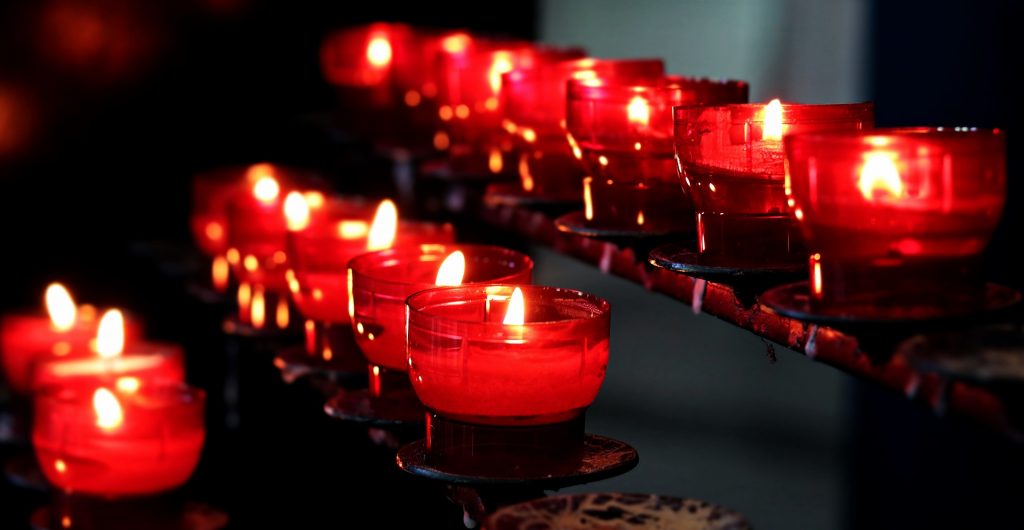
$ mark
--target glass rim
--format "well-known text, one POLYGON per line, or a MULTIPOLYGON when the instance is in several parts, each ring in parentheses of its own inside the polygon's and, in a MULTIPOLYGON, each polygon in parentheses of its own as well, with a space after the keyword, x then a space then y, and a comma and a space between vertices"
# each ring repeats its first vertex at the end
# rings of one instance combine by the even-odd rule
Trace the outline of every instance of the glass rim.
POLYGON ((516 261, 523 266, 518 269, 512 269, 505 275, 480 282, 471 282, 466 285, 473 285, 491 283, 499 284, 515 277, 525 272, 533 272, 534 262, 530 256, 522 252, 494 245, 450 243, 424 243, 418 245, 406 246, 365 253, 355 257, 350 260, 346 269, 352 273, 354 282, 357 275, 370 280, 379 286, 391 286, 398 287, 418 284, 418 282, 399 281, 384 277, 369 274, 366 269, 385 259, 411 258, 429 253, 436 255, 448 254, 457 250, 464 251, 468 262, 476 255, 507 257, 516 261))
POLYGON ((522 290, 525 298, 529 298, 531 293, 564 293, 579 299, 583 299, 594 305, 599 311, 582 317, 530 322, 520 325, 526 328, 539 328, 565 325, 570 323, 592 321, 610 318, 611 304, 605 299, 584 291, 568 288, 534 284, 524 285, 493 283, 485 284, 481 283, 447 287, 435 287, 417 292, 406 298, 406 304, 409 322, 414 318, 440 322, 445 322, 484 329, 504 329, 506 324, 499 322, 488 322, 476 320, 466 320, 436 314, 429 312, 431 308, 442 306, 461 301, 474 300, 486 300, 490 291, 507 290, 509 295, 516 287, 522 290), (467 298, 471 294, 477 294, 472 298, 467 298))
POLYGON ((625 83, 616 83, 613 77, 611 81, 602 78, 586 79, 571 79, 567 81, 567 95, 569 100, 626 102, 630 98, 639 94, 664 93, 700 86, 715 87, 731 90, 749 89, 749 82, 742 80, 707 77, 694 77, 676 74, 663 74, 657 77, 632 79, 625 83))
POLYGON ((825 131, 789 134, 784 137, 785 145, 807 145, 825 143, 832 145, 858 146, 862 145, 874 148, 885 148, 888 141, 897 139, 914 144, 921 144, 941 141, 943 145, 951 147, 975 147, 1001 149, 1005 141, 1005 131, 999 128, 923 126, 919 127, 894 127, 867 129, 856 131, 825 131))

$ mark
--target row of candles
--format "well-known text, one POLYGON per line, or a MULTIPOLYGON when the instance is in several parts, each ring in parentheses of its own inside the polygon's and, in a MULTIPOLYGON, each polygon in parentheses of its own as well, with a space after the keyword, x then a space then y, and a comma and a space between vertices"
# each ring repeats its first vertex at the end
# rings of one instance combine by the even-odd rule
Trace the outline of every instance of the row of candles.
POLYGON ((999 220, 1005 199, 1005 140, 1003 132, 962 127, 875 129, 871 103, 812 105, 780 102, 748 104, 748 85, 741 81, 722 81, 666 74, 660 59, 611 60, 588 57, 578 48, 554 48, 516 41, 485 38, 461 32, 441 32, 394 24, 374 24, 337 31, 324 40, 321 53, 323 75, 341 92, 340 101, 352 127, 372 137, 377 143, 419 152, 433 145, 455 170, 517 178, 525 195, 548 199, 581 201, 587 227, 641 235, 695 232, 697 259, 738 269, 808 264, 811 300, 817 311, 841 314, 861 311, 879 298, 910 304, 933 302, 937 289, 963 293, 962 302, 978 296, 983 284, 979 259, 999 220), (401 139, 373 129, 384 115, 403 124, 401 139))
MULTIPOLYGON (((660 59, 614 60, 587 58, 579 49, 553 49, 456 33, 436 33, 393 24, 377 24, 332 34, 321 49, 325 76, 342 92, 353 128, 389 148, 422 153, 444 151, 454 172, 516 175, 524 193, 549 199, 581 199, 587 224, 649 233, 695 230, 699 254, 730 257, 752 267, 780 260, 810 260, 810 290, 819 308, 839 310, 877 302, 878 291, 904 302, 950 286, 969 300, 981 285, 977 261, 998 220, 1005 197, 1004 141, 1001 131, 923 129, 873 130, 873 105, 747 104, 747 83, 666 76, 660 59)), ((191 227, 199 247, 212 258, 212 285, 222 293, 235 285, 239 323, 256 329, 296 327, 292 307, 299 308, 307 355, 327 360, 350 352, 335 338, 349 328, 366 362, 371 393, 380 398, 389 374, 411 386, 430 414, 426 440, 437 458, 456 453, 465 426, 560 426, 581 436, 582 417, 603 382, 609 354, 610 304, 590 294, 553 287, 531 286, 533 263, 527 255, 494 246, 457 244, 450 225, 400 221, 395 204, 333 195, 317 176, 269 163, 200 174, 195 180, 191 227)), ((153 493, 178 486, 193 472, 203 443, 203 392, 185 386, 180 349, 141 341, 138 323, 114 311, 98 319, 94 308, 78 307, 56 287, 46 292, 52 317, 4 317, 1 350, 5 375, 16 391, 35 394, 34 447, 47 478, 62 489, 107 496, 153 493)))

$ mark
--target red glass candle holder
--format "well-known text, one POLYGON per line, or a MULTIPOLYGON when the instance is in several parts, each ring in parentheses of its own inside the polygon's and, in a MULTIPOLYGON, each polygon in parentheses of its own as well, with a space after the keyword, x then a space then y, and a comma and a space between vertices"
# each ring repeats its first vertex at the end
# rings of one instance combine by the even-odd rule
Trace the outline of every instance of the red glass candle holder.
POLYGON ((572 149, 576 149, 590 178, 584 181, 585 220, 590 227, 645 232, 674 232, 692 230, 692 202, 678 187, 675 164, 673 160, 672 107, 679 105, 714 104, 745 102, 748 96, 748 85, 741 81, 720 81, 668 76, 657 79, 634 82, 596 78, 570 81, 568 89, 567 128, 572 149))
POLYGON ((982 253, 999 220, 1005 200, 1005 137, 999 130, 935 129, 883 129, 861 132, 802 134, 785 139, 788 193, 812 254, 810 285, 813 306, 824 313, 867 314, 889 307, 937 312, 974 307, 983 299, 982 253))
POLYGON ((665 71, 661 59, 642 59, 620 60, 586 58, 552 63, 542 63, 531 68, 520 68, 502 75, 503 117, 502 127, 511 135, 520 155, 516 166, 524 192, 551 199, 580 200, 582 180, 585 174, 566 140, 566 88, 568 80, 599 77, 625 79, 660 78, 665 71))
POLYGON ((439 57, 440 85, 438 114, 441 126, 435 147, 447 151, 451 170, 458 174, 485 175, 511 174, 517 161, 512 154, 512 141, 503 133, 501 108, 502 74, 517 69, 529 69, 540 65, 581 58, 585 55, 581 49, 573 48, 562 49, 541 47, 526 42, 488 40, 463 36, 463 40, 446 42, 439 57))
POLYGON ((462 251, 466 262, 463 283, 529 283, 532 277, 533 262, 527 255, 505 248, 479 245, 421 245, 366 254, 352 259, 349 264, 349 273, 353 314, 352 324, 355 330, 357 343, 368 360, 374 365, 401 372, 408 371, 405 342, 405 300, 409 295, 434 286, 440 264, 449 255, 455 251, 462 251))
POLYGON ((98 389, 62 388, 37 394, 32 441, 41 468, 48 481, 61 490, 104 497, 120 497, 152 494, 175 488, 186 482, 197 465, 205 437, 204 416, 205 395, 203 391, 182 386, 141 386, 133 392, 103 387, 98 389))
POLYGON ((408 351, 411 381, 418 397, 430 412, 426 445, 432 457, 448 465, 474 470, 515 467, 530 466, 552 469, 571 468, 578 463, 584 433, 583 414, 595 398, 605 377, 609 351, 610 305, 605 300, 577 291, 550 287, 521 286, 525 309, 523 324, 503 324, 515 285, 477 285, 431 289, 408 298, 408 351))
POLYGON ((679 107, 674 110, 676 155, 683 188, 692 199, 696 209, 698 252, 708 256, 718 256, 752 264, 798 262, 806 259, 806 250, 787 207, 783 184, 784 169, 782 146, 782 135, 804 132, 865 129, 873 126, 873 104, 805 105, 775 103, 702 107, 679 107))
MULTIPOLYGON (((90 306, 79 306, 73 327, 66 331, 56 329, 47 315, 13 314, 0 317, 0 359, 3 363, 4 374, 13 391, 23 395, 32 389, 34 373, 37 365, 46 361, 96 355, 93 346, 99 322, 94 308, 90 306)), ((125 319, 125 335, 127 344, 132 344, 141 334, 141 327, 137 320, 125 319)))
POLYGON ((141 341, 132 341, 127 343, 125 351, 116 356, 104 358, 94 355, 73 355, 57 358, 49 358, 39 361, 33 369, 32 382, 33 391, 37 392, 56 387, 91 387, 105 385, 129 388, 140 386, 173 385, 182 383, 185 378, 183 351, 179 345, 141 341))
POLYGON ((420 150, 431 150, 437 113, 436 101, 438 86, 433 65, 445 36, 437 32, 396 23, 374 23, 335 31, 325 38, 320 50, 321 69, 325 78, 337 91, 346 125, 358 134, 366 135, 383 146, 420 150))

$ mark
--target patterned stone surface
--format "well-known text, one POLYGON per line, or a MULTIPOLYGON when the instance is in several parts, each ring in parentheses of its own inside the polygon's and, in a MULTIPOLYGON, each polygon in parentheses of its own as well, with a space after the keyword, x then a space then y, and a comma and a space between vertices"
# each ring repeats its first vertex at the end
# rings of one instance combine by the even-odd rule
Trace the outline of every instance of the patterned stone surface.
POLYGON ((585 494, 553 496, 501 508, 489 517, 483 526, 484 530, 574 530, 578 529, 601 530, 747 530, 752 527, 740 513, 699 500, 643 494, 613 493, 592 493, 585 494))

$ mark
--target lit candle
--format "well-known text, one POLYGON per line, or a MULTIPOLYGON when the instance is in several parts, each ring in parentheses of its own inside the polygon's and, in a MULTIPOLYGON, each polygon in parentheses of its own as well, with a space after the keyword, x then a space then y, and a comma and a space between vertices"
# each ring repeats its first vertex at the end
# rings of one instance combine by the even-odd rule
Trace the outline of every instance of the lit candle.
POLYGON ((503 127, 516 143, 519 151, 518 172, 523 190, 539 196, 560 199, 579 199, 582 179, 585 174, 566 139, 566 85, 570 79, 607 78, 656 78, 663 75, 663 62, 659 59, 614 60, 588 58, 554 63, 543 62, 530 68, 518 68, 502 76, 503 112, 503 127))
POLYGON ((135 388, 102 387, 89 389, 85 387, 54 389, 37 395, 32 439, 37 458, 48 481, 64 491, 109 497, 151 494, 175 488, 187 480, 197 465, 205 437, 204 412, 205 394, 200 390, 176 386, 144 386, 135 388))
POLYGON ((721 256, 758 265, 768 261, 801 262, 806 258, 806 250, 789 213, 783 186, 784 171, 782 141, 784 135, 803 132, 871 129, 873 122, 873 104, 808 105, 788 104, 775 100, 767 104, 732 105, 708 107, 680 107, 675 109, 675 140, 679 174, 685 190, 694 201, 697 217, 697 251, 709 256, 721 256))
POLYGON ((95 355, 88 355, 83 352, 75 352, 67 356, 40 359, 35 365, 32 376, 32 390, 37 391, 52 387, 86 387, 104 384, 130 388, 134 387, 181 383, 184 379, 184 363, 181 348, 175 345, 146 342, 138 340, 125 341, 125 323, 120 311, 110 310, 100 319, 95 342, 95 355))
POLYGON ((498 247, 475 245, 421 245, 365 254, 350 261, 349 269, 353 315, 352 323, 360 349, 372 364, 401 372, 408 371, 405 344, 405 299, 413 293, 439 285, 457 285, 461 283, 528 283, 532 276, 533 261, 527 256, 518 252, 498 247), (457 250, 465 260, 464 277, 454 278, 438 273, 442 263, 457 250))
POLYGON ((444 46, 440 55, 440 78, 439 104, 440 132, 445 135, 444 149, 448 149, 450 166, 454 172, 479 175, 501 174, 513 168, 516 161, 507 158, 512 146, 501 126, 502 75, 518 68, 524 68, 584 57, 583 51, 575 48, 561 49, 540 47, 526 42, 478 39, 467 37, 451 46, 444 46))
POLYGON ((1000 218, 1006 196, 1005 137, 999 130, 949 129, 881 129, 863 132, 802 134, 786 138, 787 193, 811 249, 811 299, 819 310, 851 314, 888 308, 921 308, 926 311, 966 310, 977 306, 984 284, 982 254, 1000 218))
MULTIPOLYGON (((79 356, 89 354, 95 349, 91 344, 97 332, 98 322, 95 308, 89 305, 76 306, 68 291, 61 284, 51 284, 45 292, 45 304, 48 316, 33 314, 13 314, 0 316, 0 358, 3 364, 4 375, 14 391, 21 393, 28 392, 32 385, 32 375, 35 365, 43 359, 79 356)), ((126 334, 130 340, 139 335, 139 324, 128 320, 126 334)))
POLYGON ((568 89, 567 126, 570 142, 591 178, 586 185, 585 196, 591 200, 585 204, 587 225, 599 228, 645 232, 675 232, 693 230, 692 203, 680 188, 673 158, 672 106, 745 102, 748 96, 748 85, 741 81, 719 81, 671 76, 637 79, 612 77, 570 80, 568 89))
POLYGON ((408 351, 411 381, 418 396, 426 407, 444 417, 469 423, 499 425, 537 425, 569 421, 580 416, 595 398, 604 379, 609 351, 610 306, 605 300, 574 290, 537 286, 473 285, 453 288, 433 289, 413 295, 408 300, 408 351))

